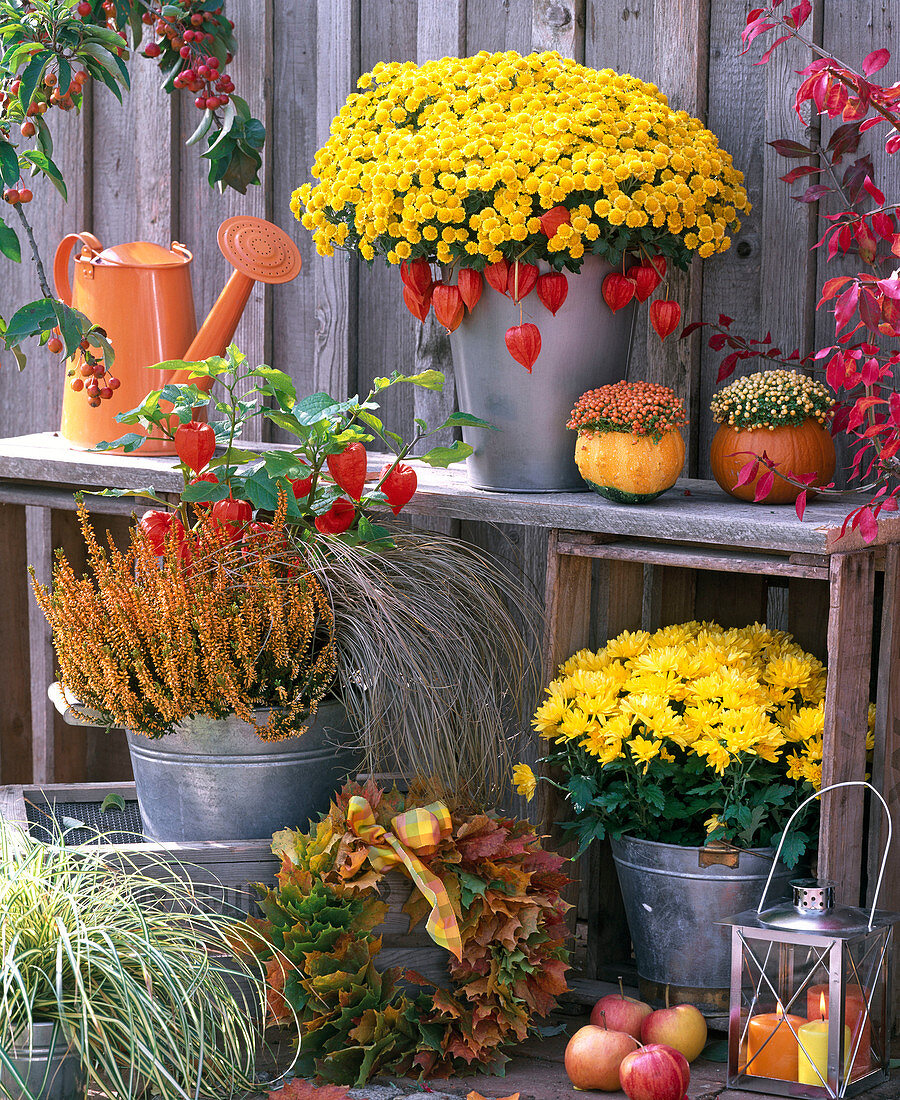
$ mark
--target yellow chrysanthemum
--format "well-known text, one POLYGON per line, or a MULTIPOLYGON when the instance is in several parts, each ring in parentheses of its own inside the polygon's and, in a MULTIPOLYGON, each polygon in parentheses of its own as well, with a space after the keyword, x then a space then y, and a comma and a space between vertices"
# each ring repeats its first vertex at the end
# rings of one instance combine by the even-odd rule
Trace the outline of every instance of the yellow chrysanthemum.
POLYGON ((740 174, 713 134, 697 120, 671 109, 658 87, 609 69, 596 71, 551 52, 528 55, 483 52, 468 58, 448 57, 426 62, 380 64, 363 76, 332 124, 330 137, 316 155, 311 174, 315 182, 296 189, 290 209, 312 231, 318 251, 330 255, 336 246, 371 250, 397 264, 405 258, 397 243, 408 243, 413 257, 449 256, 448 263, 476 256, 490 263, 529 247, 529 259, 547 259, 560 253, 574 264, 584 252, 584 242, 611 237, 617 224, 636 235, 648 223, 669 233, 671 249, 688 247, 704 255, 723 250, 740 225, 738 214, 750 209, 740 174), (548 239, 535 226, 542 212, 559 203, 569 208, 572 219, 548 239))
POLYGON ((523 763, 517 763, 512 770, 512 775, 513 783, 519 795, 525 797, 530 802, 533 798, 536 790, 537 780, 531 768, 527 765, 523 763))

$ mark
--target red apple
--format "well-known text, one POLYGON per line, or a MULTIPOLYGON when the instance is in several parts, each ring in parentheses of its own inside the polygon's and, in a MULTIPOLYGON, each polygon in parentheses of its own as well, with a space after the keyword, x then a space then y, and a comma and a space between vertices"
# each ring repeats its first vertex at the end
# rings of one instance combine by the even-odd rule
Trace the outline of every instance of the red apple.
POLYGON ((651 1044, 626 1055, 620 1066, 620 1084, 629 1100, 682 1100, 686 1093, 690 1077, 690 1071, 686 1060, 682 1054, 670 1047, 658 1044, 651 1044))
POLYGON ((660 1043, 674 1048, 682 1053, 688 1062, 692 1062, 702 1051, 707 1041, 707 1024, 701 1012, 693 1005, 684 1004, 655 1011, 645 1018, 641 1027, 641 1041, 646 1044, 660 1043))
POLYGON ((620 994, 608 994, 601 998, 592 1009, 590 1020, 591 1024, 630 1034, 637 1039, 641 1039, 641 1028, 643 1020, 653 1012, 651 1006, 639 1000, 620 994))
POLYGON ((619 1067, 625 1057, 640 1048, 634 1037, 625 1033, 606 1029, 592 1025, 586 1025, 578 1030, 571 1038, 566 1048, 564 1062, 567 1074, 572 1084, 578 1089, 589 1090, 617 1091, 620 1086, 619 1067))

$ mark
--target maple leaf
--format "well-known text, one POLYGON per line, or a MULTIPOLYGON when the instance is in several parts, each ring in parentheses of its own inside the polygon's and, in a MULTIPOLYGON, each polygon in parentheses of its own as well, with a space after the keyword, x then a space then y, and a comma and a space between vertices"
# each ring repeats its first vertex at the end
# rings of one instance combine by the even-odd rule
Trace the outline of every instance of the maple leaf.
POLYGON ((349 1087, 329 1084, 318 1086, 303 1078, 295 1078, 279 1089, 268 1093, 269 1100, 345 1100, 349 1092, 349 1087))
MULTIPOLYGON (((486 1100, 488 1099, 476 1091, 471 1091, 467 1096, 466 1100, 486 1100)), ((519 1100, 520 1094, 518 1092, 502 1098, 498 1098, 498 1100, 519 1100)))

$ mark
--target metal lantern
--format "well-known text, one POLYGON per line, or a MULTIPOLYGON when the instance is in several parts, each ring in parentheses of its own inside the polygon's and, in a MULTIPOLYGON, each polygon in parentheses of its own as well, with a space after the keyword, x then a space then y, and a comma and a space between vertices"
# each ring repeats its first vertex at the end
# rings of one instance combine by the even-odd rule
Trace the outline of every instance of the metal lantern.
POLYGON ((728 1086, 771 1095, 813 1098, 835 1098, 855 1095, 888 1078, 893 928, 900 915, 875 911, 893 831, 886 802, 870 784, 838 783, 805 800, 789 820, 776 853, 774 867, 793 820, 809 802, 838 786, 865 785, 880 799, 888 818, 888 835, 871 911, 834 904, 834 884, 811 879, 792 882, 793 899, 763 909, 773 874, 769 874, 758 908, 720 922, 732 927, 728 1086))

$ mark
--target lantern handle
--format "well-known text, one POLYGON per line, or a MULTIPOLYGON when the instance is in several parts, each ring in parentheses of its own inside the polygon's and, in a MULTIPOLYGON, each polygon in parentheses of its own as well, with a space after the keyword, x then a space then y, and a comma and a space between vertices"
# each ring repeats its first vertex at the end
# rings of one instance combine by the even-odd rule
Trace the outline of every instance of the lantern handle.
POLYGON ((884 808, 888 829, 885 847, 875 888, 868 924, 868 931, 872 930, 875 911, 885 871, 892 838, 893 825, 889 807, 883 796, 871 783, 864 781, 845 781, 823 788, 807 798, 799 805, 789 819, 782 833, 756 914, 762 914, 764 905, 785 839, 794 820, 807 805, 824 794, 839 788, 851 786, 860 786, 868 788, 879 800, 884 808))

